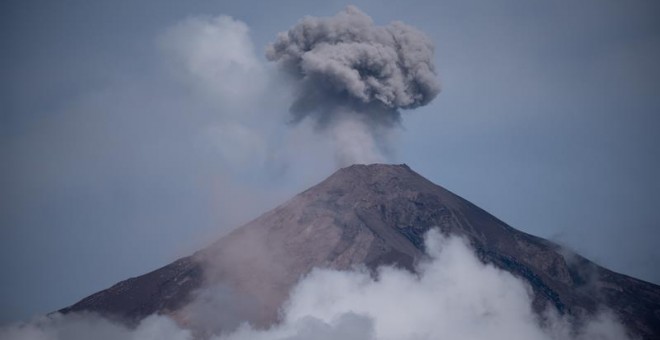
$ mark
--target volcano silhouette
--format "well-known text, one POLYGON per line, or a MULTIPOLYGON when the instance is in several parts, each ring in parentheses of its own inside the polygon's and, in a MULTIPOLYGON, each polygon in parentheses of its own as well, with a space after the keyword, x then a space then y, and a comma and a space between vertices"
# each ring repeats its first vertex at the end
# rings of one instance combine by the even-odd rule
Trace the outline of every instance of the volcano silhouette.
POLYGON ((241 298, 242 311, 234 317, 247 319, 257 325, 267 325, 277 321, 278 309, 286 299, 290 288, 315 266, 344 270, 360 264, 374 269, 381 265, 393 265, 414 271, 416 262, 425 257, 423 236, 430 228, 438 228, 443 233, 463 236, 475 250, 480 260, 507 271, 527 282, 533 291, 533 308, 537 311, 553 308, 560 313, 578 317, 593 314, 602 306, 611 309, 628 329, 646 339, 660 339, 660 287, 601 267, 576 254, 571 254, 552 242, 518 231, 473 204, 424 178, 405 165, 355 165, 341 169, 317 185, 297 195, 287 202, 240 227, 204 249, 147 274, 126 280, 83 299, 60 312, 90 311, 132 323, 154 313, 170 315, 183 324, 194 322, 186 314, 187 307, 204 287, 220 286, 234 298, 225 300, 227 310, 233 309, 241 298))

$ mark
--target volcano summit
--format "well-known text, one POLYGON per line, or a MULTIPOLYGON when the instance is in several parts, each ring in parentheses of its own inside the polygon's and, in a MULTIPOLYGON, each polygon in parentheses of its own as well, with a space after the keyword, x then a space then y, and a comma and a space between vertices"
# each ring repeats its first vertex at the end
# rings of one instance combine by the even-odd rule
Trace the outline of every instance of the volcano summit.
POLYGON ((660 287, 604 268, 549 241, 518 231, 476 206, 419 175, 407 165, 351 165, 338 171, 324 181, 223 237, 206 248, 150 273, 123 281, 60 311, 65 314, 84 311, 94 312, 135 325, 150 314, 168 315, 184 327, 212 335, 235 327, 246 320, 256 327, 265 328, 281 321, 281 311, 296 283, 316 268, 345 271, 360 267, 378 277, 378 268, 385 265, 416 273, 428 255, 423 236, 433 228, 442 234, 459 236, 469 245, 481 262, 511 275, 528 286, 530 307, 541 319, 550 312, 571 319, 575 325, 606 308, 634 335, 647 339, 660 338, 660 287))

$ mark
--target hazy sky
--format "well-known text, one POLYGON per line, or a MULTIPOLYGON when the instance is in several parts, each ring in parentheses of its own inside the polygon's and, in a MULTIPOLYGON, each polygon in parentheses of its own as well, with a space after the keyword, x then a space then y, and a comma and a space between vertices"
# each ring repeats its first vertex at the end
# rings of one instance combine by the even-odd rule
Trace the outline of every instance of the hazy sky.
MULTIPOLYGON (((0 5, 0 267, 0 321, 4 322, 58 309, 120 280, 150 271, 213 241, 218 236, 331 174, 336 169, 329 133, 317 133, 308 125, 287 125, 291 94, 264 56, 265 46, 305 15, 332 16, 350 3, 329 1, 144 1, 3 1, 0 5)), ((392 137, 388 161, 408 164, 422 175, 468 199, 518 229, 559 242, 612 269, 660 284, 659 233, 654 211, 660 208, 660 133, 660 5, 655 1, 484 1, 353 1, 379 25, 399 19, 424 31, 433 42, 442 92, 430 105, 403 113, 403 129, 392 137)))

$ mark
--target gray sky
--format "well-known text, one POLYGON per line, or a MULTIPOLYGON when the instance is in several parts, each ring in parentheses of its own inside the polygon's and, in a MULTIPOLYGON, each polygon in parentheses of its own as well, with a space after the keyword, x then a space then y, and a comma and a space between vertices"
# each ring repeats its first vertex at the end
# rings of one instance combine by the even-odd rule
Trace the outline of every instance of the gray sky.
MULTIPOLYGON (((4 269, 0 281, 0 321, 7 322, 58 309, 120 280, 147 272, 204 246, 223 233, 328 176, 336 168, 326 135, 319 135, 303 124, 294 128, 286 124, 290 96, 264 57, 265 46, 305 15, 330 16, 347 6, 345 2, 273 1, 269 2, 231 1, 3 1, 0 8, 0 264, 4 269)), ((466 198, 520 230, 557 241, 616 271, 660 283, 659 229, 653 213, 659 207, 660 121, 660 5, 655 1, 482 1, 354 1, 380 25, 399 19, 424 31, 436 45, 436 60, 443 91, 430 105, 403 114, 403 130, 394 136, 392 162, 405 162, 424 176, 466 198)))

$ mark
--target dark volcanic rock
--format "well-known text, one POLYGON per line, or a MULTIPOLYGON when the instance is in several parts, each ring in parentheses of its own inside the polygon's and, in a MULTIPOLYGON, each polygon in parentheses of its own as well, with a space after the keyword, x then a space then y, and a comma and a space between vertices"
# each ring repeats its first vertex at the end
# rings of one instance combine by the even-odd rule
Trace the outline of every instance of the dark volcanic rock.
POLYGON ((328 267, 342 270, 357 265, 373 267, 383 264, 395 265, 412 270, 416 261, 424 256, 423 234, 431 228, 439 228, 443 233, 462 235, 471 243, 481 260, 508 271, 528 282, 535 292, 534 307, 538 312, 549 306, 560 312, 578 317, 596 312, 599 307, 605 306, 615 311, 629 329, 647 339, 660 338, 660 287, 603 268, 546 240, 518 231, 467 201, 420 176, 405 165, 355 165, 340 170, 322 182, 229 234, 205 249, 148 274, 124 281, 62 310, 66 312, 87 310, 134 321, 153 313, 165 313, 173 316, 183 323, 187 322, 186 305, 194 296, 196 289, 206 286, 222 285, 237 296, 248 296, 256 312, 250 317, 254 323, 265 325, 277 320, 277 309, 286 298, 290 287, 303 275, 315 267, 328 267))
POLYGON ((200 287, 203 279, 203 270, 201 264, 192 257, 187 257, 178 260, 162 268, 136 278, 132 278, 122 281, 107 289, 96 293, 87 297, 75 304, 59 311, 63 313, 79 311, 92 311, 131 324, 135 324, 143 318, 154 313, 167 313, 180 309, 189 301, 192 291, 200 287))

